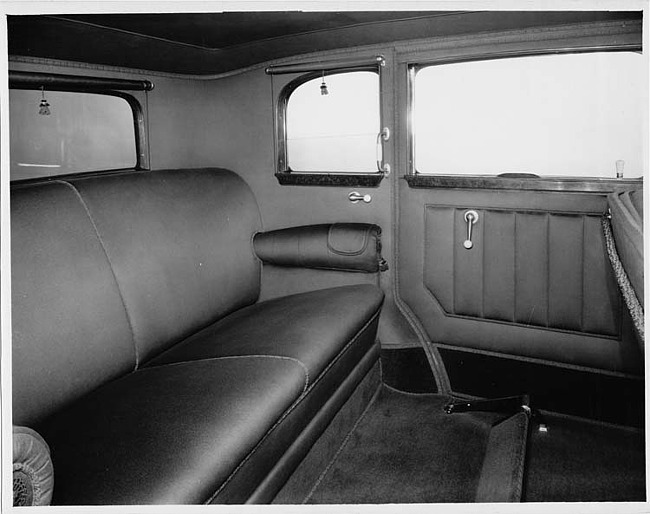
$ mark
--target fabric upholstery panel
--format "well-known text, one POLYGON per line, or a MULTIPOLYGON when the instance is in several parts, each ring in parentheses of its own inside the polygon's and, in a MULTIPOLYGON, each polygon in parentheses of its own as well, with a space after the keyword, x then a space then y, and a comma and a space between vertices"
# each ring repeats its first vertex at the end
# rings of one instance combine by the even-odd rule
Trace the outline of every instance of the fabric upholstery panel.
POLYGON ((515 304, 515 322, 519 323, 546 326, 548 318, 549 306, 548 288, 549 278, 549 269, 548 260, 539 256, 546 256, 548 249, 548 218, 545 213, 518 213, 515 219, 515 273, 517 288, 517 294, 515 304))
POLYGON ((66 184, 55 182, 46 184, 13 188, 11 196, 12 252, 13 418, 14 424, 31 425, 105 382, 133 370, 135 364, 134 343, 125 310, 109 263, 89 217, 76 193, 66 184))
MULTIPOLYGON (((548 302, 546 292, 548 259, 539 259, 540 252, 545 256, 547 212, 557 212, 599 218, 606 208, 606 197, 602 195, 554 193, 527 191, 501 191, 410 188, 407 183, 400 183, 400 234, 398 252, 399 295, 420 322, 431 340, 456 347, 543 360, 547 362, 583 366, 598 369, 636 374, 642 373, 643 359, 629 321, 623 314, 616 326, 617 335, 570 331, 546 327, 547 314, 545 307, 548 302), (518 289, 515 308, 517 322, 510 322, 452 314, 444 307, 443 294, 438 297, 438 290, 449 291, 453 290, 452 258, 447 257, 453 249, 450 218, 454 208, 483 210, 482 206, 489 206, 489 210, 516 212, 516 280, 518 289)), ((603 270, 588 270, 595 272, 603 281, 605 274, 603 270)), ((622 315, 616 311, 616 318, 622 315)))
POLYGON ((549 303, 548 326, 564 329, 580 331, 582 324, 583 272, 584 263, 583 258, 583 221, 580 216, 565 216, 551 214, 549 218, 549 238, 548 251, 546 257, 549 262, 549 280, 548 285, 549 293, 549 303))
POLYGON ((515 305, 516 277, 515 264, 517 260, 515 251, 516 233, 515 223, 517 217, 511 212, 486 211, 482 231, 489 236, 483 238, 483 295, 483 317, 511 322, 515 320, 515 305))
POLYGON ((260 227, 259 209, 251 191, 244 181, 232 172, 215 169, 167 170, 74 180, 73 184, 80 192, 96 225, 117 278, 126 308, 130 316, 140 363, 232 311, 255 302, 259 294, 260 280, 260 266, 251 250, 251 238, 260 227))
POLYGON ((582 213, 547 213, 518 210, 480 209, 478 222, 474 225, 472 234, 473 248, 465 249, 462 244, 467 236, 467 225, 464 219, 465 208, 426 206, 425 212, 424 284, 447 314, 540 326, 555 329, 615 336, 620 333, 620 298, 605 258, 603 237, 599 227, 599 217, 582 213))
POLYGON ((209 360, 143 369, 110 383, 51 419, 39 429, 51 447, 56 481, 53 503, 60 505, 201 503, 206 501, 278 419, 302 394, 306 385, 304 369, 293 360, 263 357, 247 357, 209 360))

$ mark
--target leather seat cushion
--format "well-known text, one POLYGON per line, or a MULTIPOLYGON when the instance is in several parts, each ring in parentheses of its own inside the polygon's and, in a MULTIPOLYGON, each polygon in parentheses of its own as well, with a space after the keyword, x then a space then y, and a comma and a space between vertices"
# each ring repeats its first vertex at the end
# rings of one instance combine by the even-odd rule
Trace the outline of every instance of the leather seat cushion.
POLYGON ((55 472, 54 504, 157 504, 206 502, 288 408, 300 397, 307 385, 304 368, 292 359, 257 356, 222 358, 147 368, 110 383, 48 420, 39 430, 50 445, 55 472))
POLYGON ((275 355, 293 358, 304 364, 312 382, 352 340, 356 334, 378 314, 383 301, 383 293, 375 285, 363 285, 345 286, 292 295, 262 302, 240 310, 199 332, 148 362, 149 367, 168 363, 237 355, 275 355))
POLYGON ((374 286, 363 285, 328 289, 262 302, 226 317, 149 362, 148 366, 97 390, 81 402, 55 416, 39 429, 52 448, 56 477, 54 504, 87 504, 244 503, 294 441, 366 355, 376 355, 375 333, 384 293, 374 286))

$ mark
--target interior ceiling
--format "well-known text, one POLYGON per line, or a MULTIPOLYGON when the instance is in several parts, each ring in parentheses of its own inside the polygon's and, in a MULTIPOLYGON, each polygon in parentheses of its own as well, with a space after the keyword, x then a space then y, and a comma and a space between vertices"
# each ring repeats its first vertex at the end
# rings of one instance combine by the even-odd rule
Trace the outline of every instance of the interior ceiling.
MULTIPOLYGON (((327 12, 315 13, 293 12, 244 12, 132 15, 127 14, 98 16, 91 15, 61 16, 61 18, 108 27, 148 36, 201 47, 208 49, 225 49, 233 46, 252 43, 274 38, 285 37, 317 31, 328 30, 395 20, 404 20, 431 16, 432 12, 393 12, 377 11, 375 12, 327 12)), ((446 12, 437 12, 437 16, 450 14, 446 12)))
POLYGON ((313 52, 439 36, 450 36, 475 32, 528 28, 536 26, 595 21, 641 19, 641 12, 569 11, 557 12, 477 11, 471 12, 449 11, 351 11, 309 12, 272 12, 175 13, 167 14, 63 14, 55 16, 8 16, 9 55, 49 58, 164 72, 201 75, 223 73, 280 58, 313 52))

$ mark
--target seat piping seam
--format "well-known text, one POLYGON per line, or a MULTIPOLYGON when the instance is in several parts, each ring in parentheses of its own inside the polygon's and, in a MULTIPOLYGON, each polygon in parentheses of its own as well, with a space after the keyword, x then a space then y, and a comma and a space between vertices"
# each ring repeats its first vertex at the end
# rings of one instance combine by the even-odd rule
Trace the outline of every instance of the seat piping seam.
POLYGON ((215 357, 197 359, 193 359, 157 365, 152 365, 139 369, 138 372, 143 372, 148 370, 152 370, 186 364, 192 364, 190 363, 232 359, 259 358, 267 358, 292 361, 300 365, 304 371, 305 379, 302 394, 307 390, 310 382, 310 375, 307 367, 303 362, 298 359, 286 356, 272 355, 253 354, 251 355, 239 355, 215 357))
POLYGON ((361 328, 346 345, 320 374, 318 378, 312 383, 308 390, 303 393, 266 432, 255 446, 239 464, 211 497, 209 497, 205 503, 211 503, 221 492, 228 484, 236 474, 246 463, 264 442, 272 431, 288 417, 306 397, 308 392, 318 384, 331 368, 347 350, 374 321, 378 317, 381 310, 381 305, 375 313, 361 328))
POLYGON ((133 325, 132 319, 122 290, 112 262, 94 219, 87 204, 79 191, 72 183, 61 180, 57 180, 56 183, 60 183, 70 188, 78 198, 87 215, 106 258, 118 291, 125 313, 128 325, 131 332, 134 350, 135 361, 134 366, 134 370, 138 369, 140 358, 136 341, 135 331, 133 325))

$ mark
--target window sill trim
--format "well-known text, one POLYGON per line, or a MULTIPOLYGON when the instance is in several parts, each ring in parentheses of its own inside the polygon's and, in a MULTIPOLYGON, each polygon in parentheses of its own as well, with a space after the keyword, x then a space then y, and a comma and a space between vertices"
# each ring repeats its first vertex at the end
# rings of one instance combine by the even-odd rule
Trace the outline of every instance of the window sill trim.
POLYGON ((277 172, 275 175, 280 185, 307 186, 351 187, 378 187, 385 175, 378 173, 361 174, 347 173, 299 172, 277 172))
POLYGON ((411 188, 431 188, 474 189, 520 190, 539 191, 593 193, 608 193, 637 188, 643 186, 643 178, 618 179, 614 178, 578 178, 568 177, 512 178, 508 177, 467 175, 463 176, 449 175, 435 175, 416 174, 403 176, 411 188))

